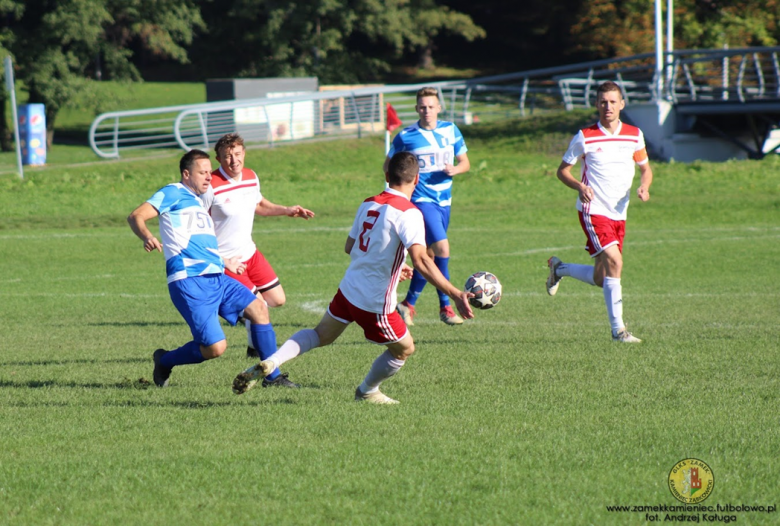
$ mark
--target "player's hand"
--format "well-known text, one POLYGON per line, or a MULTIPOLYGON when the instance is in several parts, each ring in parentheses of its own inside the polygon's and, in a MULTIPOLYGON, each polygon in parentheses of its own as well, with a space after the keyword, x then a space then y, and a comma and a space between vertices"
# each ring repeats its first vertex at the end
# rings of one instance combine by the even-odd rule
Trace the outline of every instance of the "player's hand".
POLYGON ((144 244, 144 248, 147 252, 151 252, 156 249, 158 252, 162 252, 162 245, 159 240, 158 240, 154 236, 147 238, 144 244))
POLYGON ((287 215, 294 218, 299 217, 307 220, 315 216, 314 212, 310 210, 304 208, 299 205, 294 205, 296 206, 288 207, 288 211, 287 215))
POLYGON ((470 297, 474 297, 474 294, 466 291, 462 291, 457 295, 451 296, 451 298, 454 302, 457 309, 461 316, 466 319, 470 319, 475 318, 470 304, 468 300, 470 297))
POLYGON ((579 192, 579 198, 582 203, 588 203, 592 201, 594 194, 594 192, 592 188, 586 185, 581 185, 579 192))
POLYGON ((403 263, 401 269, 399 279, 399 283, 406 280, 411 279, 414 269, 406 263, 403 263))
POLYGON ((644 202, 648 201, 650 198, 649 189, 645 187, 640 185, 637 189, 637 195, 640 200, 644 202))
POLYGON ((225 268, 238 275, 243 274, 246 269, 246 265, 238 260, 240 259, 233 257, 235 258, 230 258, 224 259, 225 268))
POLYGON ((445 164, 444 169, 445 174, 449 176, 453 176, 457 174, 457 172, 456 167, 452 164, 445 164))

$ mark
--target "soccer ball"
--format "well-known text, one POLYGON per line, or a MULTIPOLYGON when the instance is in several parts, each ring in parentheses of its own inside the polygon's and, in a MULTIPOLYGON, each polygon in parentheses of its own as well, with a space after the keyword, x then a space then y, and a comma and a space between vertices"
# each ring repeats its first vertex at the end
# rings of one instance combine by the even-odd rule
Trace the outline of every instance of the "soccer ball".
POLYGON ((498 304, 501 298, 502 287, 495 275, 489 272, 481 271, 470 276, 465 285, 465 291, 473 293, 475 295, 468 300, 473 307, 480 309, 489 309, 498 304))

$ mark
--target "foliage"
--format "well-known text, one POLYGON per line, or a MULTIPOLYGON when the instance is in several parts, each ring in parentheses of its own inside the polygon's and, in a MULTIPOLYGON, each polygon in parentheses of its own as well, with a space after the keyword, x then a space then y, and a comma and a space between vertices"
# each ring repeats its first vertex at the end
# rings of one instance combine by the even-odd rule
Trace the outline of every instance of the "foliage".
MULTIPOLYGON (((12 145, 11 130, 7 123, 8 119, 6 112, 6 103, 9 98, 3 83, 0 87, 0 150, 5 151, 12 151, 12 145)), ((12 55, 9 50, 15 39, 14 32, 8 27, 0 25, 0 67, 6 57, 12 55)), ((13 0, 0 0, 0 18, 9 18, 19 16, 23 10, 23 4, 13 0)), ((6 75, 3 69, 2 76, 6 75)))
MULTIPOLYGON (((780 39, 780 2, 776 0, 763 0, 755 1, 737 0, 715 1, 676 0, 674 4, 674 43, 676 49, 713 48, 720 47, 774 46, 780 39)), ((581 4, 579 21, 570 28, 580 50, 586 51, 599 58, 625 56, 653 51, 655 44, 654 10, 647 0, 594 0, 581 4)), ((664 2, 664 24, 666 19, 666 2, 664 2)))
POLYGON ((57 113, 67 105, 75 104, 94 109, 98 103, 94 79, 141 80, 140 72, 131 61, 134 46, 183 63, 187 60, 186 45, 191 43, 194 32, 203 27, 199 10, 191 0, 29 0, 16 4, 16 10, 8 15, 3 23, 11 27, 14 35, 10 46, 19 68, 19 79, 24 82, 29 93, 29 102, 42 102, 46 105, 47 127, 53 131, 57 113))
POLYGON ((196 54, 207 57, 206 63, 215 64, 217 74, 257 77, 315 75, 324 83, 352 83, 373 80, 389 69, 389 60, 400 58, 405 51, 414 51, 426 46, 441 33, 449 33, 471 40, 484 36, 484 31, 473 23, 469 16, 440 5, 432 0, 303 0, 287 3, 272 2, 265 0, 231 0, 203 4, 204 18, 219 21, 211 26, 211 33, 195 44, 196 54))

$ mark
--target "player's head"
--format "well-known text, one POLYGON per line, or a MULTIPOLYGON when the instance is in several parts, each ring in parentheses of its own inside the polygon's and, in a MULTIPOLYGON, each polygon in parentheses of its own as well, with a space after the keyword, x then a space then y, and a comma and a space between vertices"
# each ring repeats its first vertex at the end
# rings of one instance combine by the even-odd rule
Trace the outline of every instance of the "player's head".
POLYGON ((415 109, 419 116, 421 125, 425 128, 431 128, 435 127, 441 107, 438 94, 438 89, 433 87, 424 87, 417 92, 416 104, 415 109))
POLYGON ((238 133, 231 133, 225 135, 218 140, 215 146, 215 150, 216 158, 223 170, 229 175, 235 177, 240 175, 244 167, 245 149, 243 138, 238 133))
POLYGON ((390 161, 388 166, 387 181, 390 186, 400 186, 416 182, 419 172, 419 167, 417 157, 413 154, 409 152, 399 152, 394 154, 390 161))
POLYGON ((193 149, 182 156, 180 163, 181 183, 193 190, 196 194, 200 195, 204 193, 208 190, 211 179, 211 162, 208 154, 201 150, 193 149))
POLYGON ((620 87, 614 81, 606 81, 600 85, 597 91, 597 104, 600 122, 605 126, 619 119, 620 111, 624 109, 625 103, 620 87))

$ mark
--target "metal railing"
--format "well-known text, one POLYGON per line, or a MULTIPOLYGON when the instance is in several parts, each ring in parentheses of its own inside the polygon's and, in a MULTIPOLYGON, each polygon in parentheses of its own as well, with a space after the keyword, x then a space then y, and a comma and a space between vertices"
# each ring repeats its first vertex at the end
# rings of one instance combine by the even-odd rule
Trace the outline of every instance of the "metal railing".
POLYGON ((656 76, 654 53, 464 80, 315 92, 294 96, 231 101, 105 113, 97 117, 90 128, 89 143, 99 157, 116 158, 122 150, 159 147, 208 148, 223 134, 238 131, 248 143, 273 144, 284 141, 298 141, 331 136, 357 136, 384 131, 385 127, 385 104, 391 103, 405 124, 416 122, 415 94, 423 85, 439 88, 445 119, 465 124, 524 116, 537 110, 591 108, 597 86, 605 80, 613 80, 621 86, 628 103, 649 102, 662 99, 674 102, 716 101, 745 102, 753 100, 780 99, 779 47, 674 51, 661 83, 656 76))

